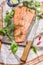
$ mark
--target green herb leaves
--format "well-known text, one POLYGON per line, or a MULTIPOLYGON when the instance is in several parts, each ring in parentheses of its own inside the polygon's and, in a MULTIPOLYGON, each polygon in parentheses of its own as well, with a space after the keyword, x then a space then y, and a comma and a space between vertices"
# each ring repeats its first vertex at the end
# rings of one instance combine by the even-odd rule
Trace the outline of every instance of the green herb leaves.
POLYGON ((24 1, 23 4, 24 6, 28 7, 28 1, 24 1))
POLYGON ((6 17, 5 17, 4 21, 8 23, 9 22, 11 21, 11 17, 14 16, 15 12, 16 11, 12 9, 12 10, 9 14, 8 10, 6 13, 6 17))
POLYGON ((43 19, 43 16, 41 15, 37 15, 38 20, 43 19))
POLYGON ((14 16, 15 12, 16 11, 12 9, 11 13, 9 14, 12 16, 14 16))
POLYGON ((18 45, 14 42, 12 43, 11 44, 10 48, 12 52, 13 53, 15 54, 18 49, 18 45))
POLYGON ((39 7, 40 6, 40 2, 35 2, 35 7, 39 7))
POLYGON ((32 49, 35 54, 37 54, 37 48, 33 46, 32 45, 32 49))
POLYGON ((0 34, 7 35, 7 36, 9 39, 10 41, 13 36, 12 33, 14 30, 14 23, 12 21, 12 16, 14 16, 15 12, 15 10, 11 9, 13 10, 9 13, 10 12, 6 11, 6 15, 4 20, 6 24, 6 25, 1 31, 0 29, 0 34))
POLYGON ((27 7, 29 6, 27 5, 33 5, 31 6, 35 5, 33 6, 38 7, 40 6, 40 2, 32 0, 29 1, 31 2, 25 1, 23 1, 23 5, 27 7))
POLYGON ((30 0, 30 3, 33 3, 34 1, 35 0, 30 0))
POLYGON ((11 17, 10 14, 6 14, 6 16, 4 20, 6 22, 10 22, 11 21, 11 17))
POLYGON ((2 28, 4 29, 0 30, 0 34, 1 34, 5 35, 6 33, 6 28, 2 28))

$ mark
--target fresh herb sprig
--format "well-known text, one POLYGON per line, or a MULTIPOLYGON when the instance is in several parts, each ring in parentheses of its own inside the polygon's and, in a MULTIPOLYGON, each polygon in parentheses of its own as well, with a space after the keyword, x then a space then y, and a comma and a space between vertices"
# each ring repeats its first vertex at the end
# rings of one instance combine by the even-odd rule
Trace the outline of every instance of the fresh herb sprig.
POLYGON ((34 6, 35 8, 40 6, 40 2, 37 1, 36 3, 34 0, 30 0, 29 2, 27 1, 23 1, 23 5, 27 7, 30 6, 34 6))
POLYGON ((11 9, 13 10, 9 13, 7 10, 6 15, 4 20, 7 24, 8 25, 12 23, 11 20, 12 22, 12 17, 14 16, 15 12, 15 10, 11 9))
POLYGON ((28 1, 23 1, 23 5, 27 7, 28 7, 28 1))
POLYGON ((6 22, 10 22, 11 20, 11 15, 10 14, 6 14, 6 16, 4 20, 6 22))
POLYGON ((37 54, 37 48, 33 46, 32 45, 32 49, 35 54, 37 54))
POLYGON ((18 46, 16 42, 12 42, 14 43, 11 43, 10 49, 14 55, 17 51, 18 49, 18 46))
POLYGON ((5 35, 7 35, 10 40, 11 40, 12 36, 13 38, 12 34, 13 30, 14 32, 14 23, 12 21, 12 16, 14 16, 15 12, 16 11, 12 9, 12 11, 10 12, 7 11, 6 14, 4 21, 5 21, 7 25, 1 30, 0 29, 0 34, 5 35))
POLYGON ((35 7, 40 7, 40 2, 35 2, 35 7))
POLYGON ((30 0, 30 3, 33 3, 34 1, 35 0, 30 0))

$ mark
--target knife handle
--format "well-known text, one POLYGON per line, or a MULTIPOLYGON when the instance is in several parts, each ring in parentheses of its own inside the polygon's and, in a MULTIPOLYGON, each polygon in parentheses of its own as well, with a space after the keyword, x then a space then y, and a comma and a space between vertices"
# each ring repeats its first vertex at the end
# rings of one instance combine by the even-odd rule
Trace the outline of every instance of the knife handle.
POLYGON ((22 61, 25 62, 27 58, 29 52, 32 44, 32 41, 28 41, 26 44, 26 47, 24 49, 23 54, 21 58, 22 61))

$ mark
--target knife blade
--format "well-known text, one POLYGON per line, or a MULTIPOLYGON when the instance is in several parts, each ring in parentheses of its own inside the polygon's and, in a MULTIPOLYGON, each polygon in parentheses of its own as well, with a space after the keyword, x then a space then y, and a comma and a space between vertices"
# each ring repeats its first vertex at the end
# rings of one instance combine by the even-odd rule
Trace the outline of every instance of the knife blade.
POLYGON ((34 22, 36 22, 33 27, 31 31, 30 35, 27 40, 28 40, 28 41, 25 48, 24 49, 22 57, 21 55, 21 60, 24 61, 26 61, 27 58, 30 50, 32 44, 35 37, 36 33, 39 23, 39 20, 38 22, 36 18, 36 21, 34 22))

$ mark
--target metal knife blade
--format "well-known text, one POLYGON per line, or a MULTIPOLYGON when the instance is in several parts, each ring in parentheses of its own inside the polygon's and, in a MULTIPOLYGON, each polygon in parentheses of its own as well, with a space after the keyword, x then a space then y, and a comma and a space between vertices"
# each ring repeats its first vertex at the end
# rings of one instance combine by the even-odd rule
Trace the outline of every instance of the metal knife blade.
POLYGON ((37 29, 39 24, 39 20, 38 22, 37 17, 34 25, 31 31, 30 35, 29 35, 27 40, 29 40, 33 41, 34 37, 35 39, 37 29))
POLYGON ((32 44, 35 37, 37 28, 38 28, 39 22, 39 20, 38 22, 36 18, 36 21, 34 22, 36 22, 33 27, 31 31, 30 35, 27 40, 28 40, 25 48, 24 49, 23 54, 21 58, 22 61, 26 61, 28 54, 30 50, 32 44))

